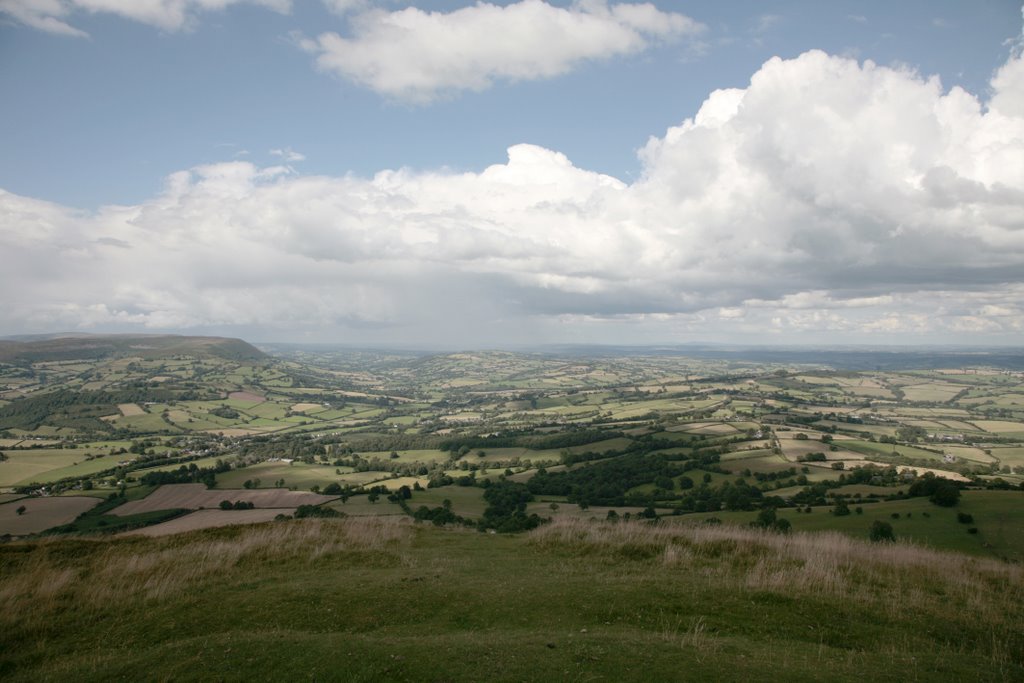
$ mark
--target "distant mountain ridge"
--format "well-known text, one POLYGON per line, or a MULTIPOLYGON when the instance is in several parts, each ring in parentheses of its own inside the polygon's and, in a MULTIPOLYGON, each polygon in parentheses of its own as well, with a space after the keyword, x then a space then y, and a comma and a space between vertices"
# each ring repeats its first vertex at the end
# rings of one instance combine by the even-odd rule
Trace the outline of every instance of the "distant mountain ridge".
POLYGON ((242 339, 203 336, 114 334, 110 335, 94 334, 61 334, 17 337, 0 340, 0 362, 40 362, 65 360, 94 359, 122 356, 136 356, 144 358, 158 358, 174 356, 212 357, 228 360, 260 360, 268 356, 242 339))

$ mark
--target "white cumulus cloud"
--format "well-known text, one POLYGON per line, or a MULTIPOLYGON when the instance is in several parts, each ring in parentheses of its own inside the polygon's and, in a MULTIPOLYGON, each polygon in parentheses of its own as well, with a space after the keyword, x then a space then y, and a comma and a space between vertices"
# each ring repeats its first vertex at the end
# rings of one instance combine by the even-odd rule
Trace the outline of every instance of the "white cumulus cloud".
POLYGON ((89 213, 0 191, 0 332, 86 327, 259 329, 264 340, 309 330, 415 342, 428 335, 449 342, 483 338, 537 341, 536 335, 619 335, 632 341, 710 336, 799 341, 813 337, 863 341, 909 335, 915 339, 1019 340, 1024 321, 1024 115, 1008 105, 1021 95, 1016 54, 995 75, 988 100, 912 72, 810 51, 794 59, 766 61, 744 88, 713 92, 694 116, 647 142, 641 152, 643 175, 632 184, 578 167, 557 151, 526 144, 510 147, 507 160, 476 172, 385 170, 370 178, 301 175, 282 165, 264 168, 242 161, 206 165, 171 175, 162 194, 135 206, 108 207, 89 213))
MULTIPOLYGON (((300 40, 301 47, 315 55, 317 66, 394 99, 423 103, 441 96, 468 90, 479 91, 490 87, 497 81, 516 81, 549 78, 569 72, 583 62, 642 52, 655 43, 699 34, 704 26, 681 14, 661 11, 649 3, 633 4, 588 0, 559 8, 541 0, 524 0, 503 6, 483 2, 450 12, 427 12, 412 6, 398 11, 374 9, 351 16, 351 36, 345 37, 332 31, 300 40)), ((348 10, 350 3, 342 2, 339 7, 348 10)))

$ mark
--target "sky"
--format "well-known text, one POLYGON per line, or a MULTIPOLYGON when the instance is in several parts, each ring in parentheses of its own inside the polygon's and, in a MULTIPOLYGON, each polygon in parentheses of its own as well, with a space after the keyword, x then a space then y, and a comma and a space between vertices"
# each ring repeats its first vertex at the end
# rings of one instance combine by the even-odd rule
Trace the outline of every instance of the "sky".
POLYGON ((489 2, 369 0, 0 0, 0 335, 70 332, 218 334, 260 342, 284 341, 456 348, 517 347, 535 344, 955 344, 1020 346, 1024 336, 1024 59, 1020 0, 614 2, 610 0, 489 2))

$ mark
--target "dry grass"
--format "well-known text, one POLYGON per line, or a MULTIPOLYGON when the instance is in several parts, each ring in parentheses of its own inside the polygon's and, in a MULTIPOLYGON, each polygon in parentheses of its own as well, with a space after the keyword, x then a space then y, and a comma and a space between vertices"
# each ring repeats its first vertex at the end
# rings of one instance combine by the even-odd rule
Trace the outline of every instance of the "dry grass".
POLYGON ((111 540, 82 541, 75 560, 68 560, 59 540, 35 542, 23 560, 23 564, 0 579, 0 623, 32 614, 45 615, 68 601, 99 607, 127 599, 160 600, 182 594, 201 581, 229 574, 242 564, 254 562, 296 561, 314 563, 341 552, 352 551, 366 552, 394 550, 412 538, 412 525, 408 519, 370 519, 353 518, 296 520, 235 529, 218 534, 184 534, 139 545, 111 540))
POLYGON ((757 529, 722 525, 653 525, 642 522, 605 523, 564 517, 531 533, 531 541, 536 545, 569 547, 581 553, 607 553, 624 556, 655 558, 666 568, 704 569, 713 568, 721 579, 739 589, 852 600, 874 605, 893 614, 934 602, 935 596, 998 623, 1006 620, 1005 604, 1019 605, 1024 599, 1024 573, 1019 565, 937 551, 905 543, 869 543, 834 532, 779 534, 757 529), (725 567, 729 576, 719 574, 725 567))

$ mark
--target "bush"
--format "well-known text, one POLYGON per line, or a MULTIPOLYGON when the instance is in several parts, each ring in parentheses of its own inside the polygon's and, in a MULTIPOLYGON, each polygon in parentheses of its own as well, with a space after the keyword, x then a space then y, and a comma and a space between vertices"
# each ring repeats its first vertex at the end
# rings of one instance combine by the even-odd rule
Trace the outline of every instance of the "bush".
POLYGON ((945 507, 951 507, 957 505, 960 495, 960 490, 955 484, 949 483, 941 483, 931 495, 929 499, 933 504, 945 507))
POLYGON ((345 514, 331 508, 327 508, 313 505, 300 505, 294 514, 295 518, 312 518, 310 517, 325 518, 344 517, 345 514))
POLYGON ((838 516, 846 516, 852 514, 846 502, 844 501, 839 501, 835 506, 832 511, 833 515, 838 516))
POLYGON ((877 520, 872 523, 869 534, 871 541, 876 542, 891 542, 895 541, 895 536, 892 525, 887 522, 877 520))
POLYGON ((957 522, 964 524, 972 524, 974 520, 972 515, 967 513, 961 512, 957 512, 957 522))

